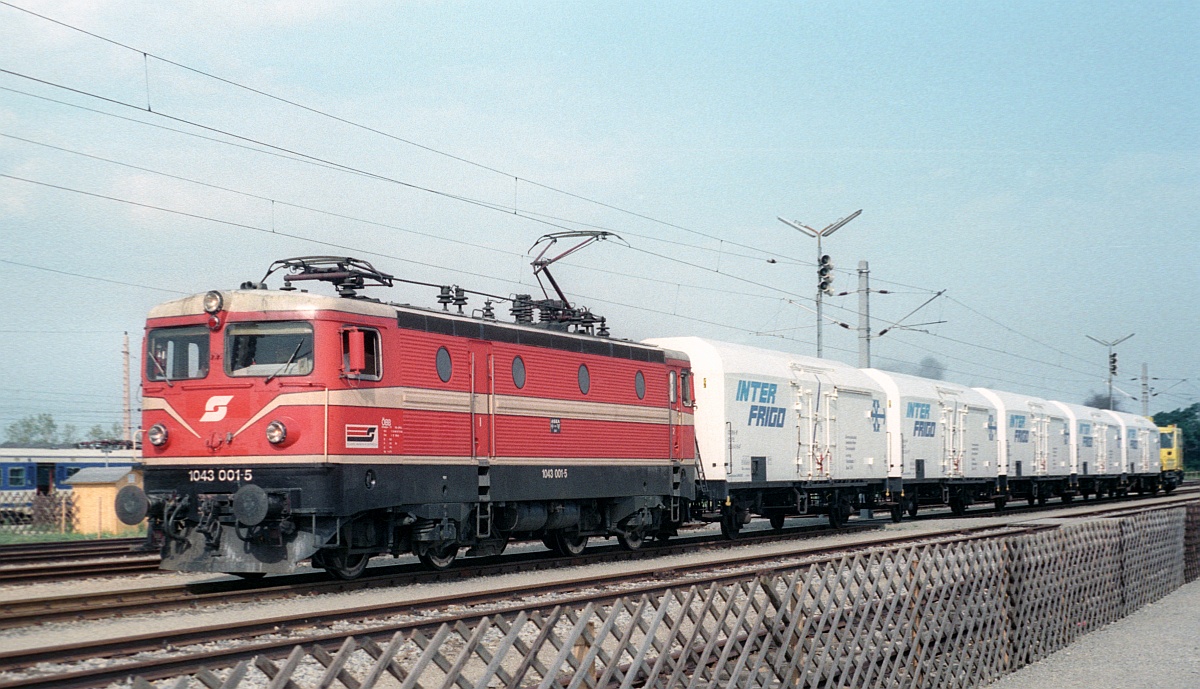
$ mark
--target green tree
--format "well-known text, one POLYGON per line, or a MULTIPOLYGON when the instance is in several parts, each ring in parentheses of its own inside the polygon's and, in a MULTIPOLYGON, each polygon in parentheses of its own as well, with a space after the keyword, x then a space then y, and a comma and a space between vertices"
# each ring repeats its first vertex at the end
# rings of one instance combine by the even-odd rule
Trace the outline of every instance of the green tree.
POLYGON ((56 445, 59 440, 58 427, 51 414, 44 413, 24 417, 10 424, 6 429, 6 440, 9 445, 21 447, 50 447, 56 445))
POLYGON ((87 440, 94 441, 98 441, 106 439, 108 437, 108 433, 101 424, 96 424, 90 428, 87 434, 87 440))
POLYGON ((1200 403, 1196 403, 1189 406, 1168 412, 1161 412, 1154 415, 1153 420, 1159 426, 1177 425, 1181 428, 1183 439, 1183 456, 1185 468, 1189 470, 1200 470, 1200 403))

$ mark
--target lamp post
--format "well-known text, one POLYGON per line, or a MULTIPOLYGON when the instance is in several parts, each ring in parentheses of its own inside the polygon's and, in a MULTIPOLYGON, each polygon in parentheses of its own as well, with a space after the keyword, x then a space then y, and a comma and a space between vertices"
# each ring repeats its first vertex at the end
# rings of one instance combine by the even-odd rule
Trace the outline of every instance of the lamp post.
POLYGON ((1132 333, 1128 335, 1111 342, 1103 341, 1089 335, 1084 335, 1089 339, 1107 348, 1108 356, 1108 372, 1107 381, 1109 409, 1113 410, 1113 379, 1117 371, 1117 363, 1116 354, 1112 351, 1115 346, 1133 337, 1137 333, 1132 333))
POLYGON ((832 271, 833 267, 830 257, 824 254, 822 250, 822 239, 831 235, 837 230, 861 214, 861 209, 819 230, 809 227, 801 223, 778 217, 780 221, 801 232, 817 239, 818 287, 815 298, 817 322, 816 336, 817 358, 823 358, 823 296, 827 294, 832 295, 832 271))

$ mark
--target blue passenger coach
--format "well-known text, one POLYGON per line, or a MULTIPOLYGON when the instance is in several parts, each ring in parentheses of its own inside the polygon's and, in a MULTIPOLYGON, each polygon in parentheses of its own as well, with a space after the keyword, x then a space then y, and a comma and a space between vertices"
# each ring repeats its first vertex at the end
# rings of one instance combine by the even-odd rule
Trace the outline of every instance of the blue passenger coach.
POLYGON ((114 467, 129 466, 140 461, 141 450, 115 449, 111 450, 91 449, 0 448, 0 501, 6 501, 18 496, 24 497, 30 494, 43 494, 72 489, 65 481, 82 468, 91 467, 114 467))

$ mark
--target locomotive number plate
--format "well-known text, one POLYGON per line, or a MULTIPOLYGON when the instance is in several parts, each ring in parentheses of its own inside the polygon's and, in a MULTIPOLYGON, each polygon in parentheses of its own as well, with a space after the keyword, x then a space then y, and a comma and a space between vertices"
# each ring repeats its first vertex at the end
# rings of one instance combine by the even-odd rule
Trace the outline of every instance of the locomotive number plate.
POLYGON ((568 475, 568 470, 565 468, 558 468, 554 469, 541 469, 542 479, 565 479, 568 475))
POLYGON ((225 469, 195 469, 187 471, 190 482, 203 482, 222 481, 226 482, 239 481, 252 481, 252 469, 247 468, 225 469))

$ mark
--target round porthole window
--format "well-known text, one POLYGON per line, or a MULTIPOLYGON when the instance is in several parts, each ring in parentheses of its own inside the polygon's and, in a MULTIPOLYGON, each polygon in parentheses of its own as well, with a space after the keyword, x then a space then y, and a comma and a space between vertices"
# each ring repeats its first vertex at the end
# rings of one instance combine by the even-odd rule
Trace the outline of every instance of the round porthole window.
POLYGON ((519 389, 523 388, 526 382, 526 370, 523 359, 519 356, 513 358, 512 367, 512 376, 515 387, 519 389))
POLYGON ((452 362, 450 354, 446 347, 442 347, 437 351, 436 360, 436 366, 438 375, 442 382, 448 382, 452 375, 452 362))
POLYGON ((646 390, 645 389, 645 379, 643 374, 641 371, 637 371, 635 375, 634 386, 635 384, 635 391, 639 399, 644 399, 646 390))
POLYGON ((590 387, 590 375, 587 367, 583 364, 581 364, 578 371, 578 382, 581 393, 588 394, 590 387))

